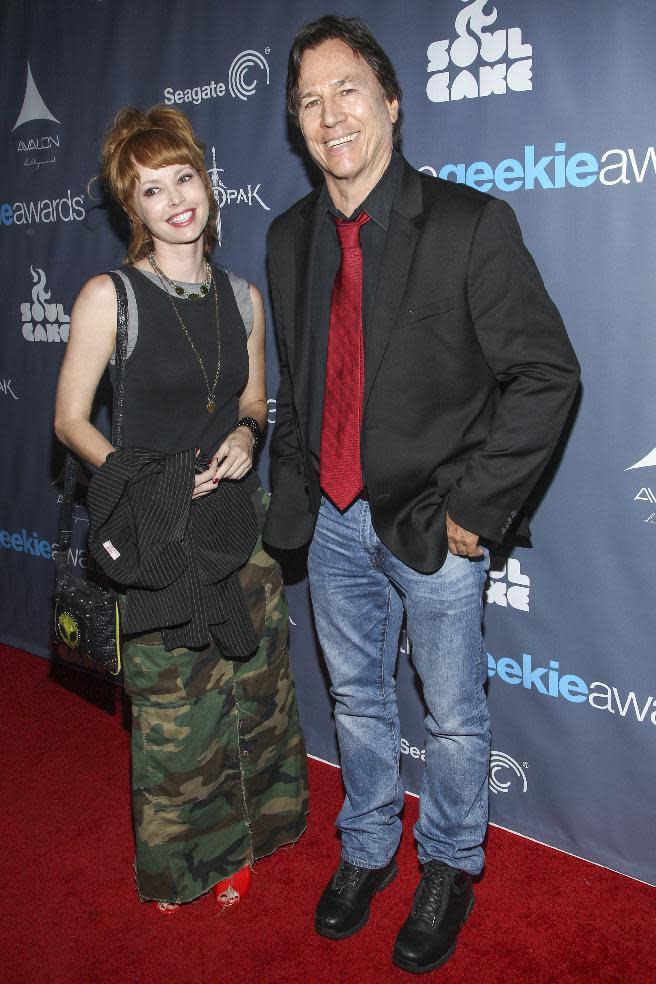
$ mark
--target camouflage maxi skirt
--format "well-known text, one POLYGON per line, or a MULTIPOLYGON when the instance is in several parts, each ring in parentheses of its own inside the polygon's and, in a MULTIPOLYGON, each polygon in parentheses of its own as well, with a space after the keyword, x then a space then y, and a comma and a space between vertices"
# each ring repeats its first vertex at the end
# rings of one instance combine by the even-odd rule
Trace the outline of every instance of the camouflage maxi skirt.
MULTIPOLYGON (((181 648, 166 652, 159 631, 129 639, 123 646, 124 687, 132 702, 132 800, 136 847, 136 878, 140 899, 178 903, 193 900, 242 867, 297 839, 306 828, 307 782, 305 749, 299 722, 287 647, 288 613, 279 565, 264 551, 260 535, 250 559, 240 572, 241 585, 260 644, 254 656, 244 664, 223 659, 214 643, 201 651, 181 648)), ((260 487, 253 496, 261 530, 268 496, 260 487)))

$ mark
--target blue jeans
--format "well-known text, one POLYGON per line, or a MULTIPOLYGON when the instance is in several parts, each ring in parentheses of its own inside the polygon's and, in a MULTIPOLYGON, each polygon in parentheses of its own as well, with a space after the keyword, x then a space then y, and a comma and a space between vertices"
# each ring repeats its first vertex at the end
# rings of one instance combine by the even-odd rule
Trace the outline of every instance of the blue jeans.
POLYGON ((427 714, 424 721, 426 736, 425 771, 420 792, 420 810, 415 832, 420 862, 436 859, 475 875, 483 868, 482 842, 486 831, 488 810, 489 720, 484 689, 486 666, 481 630, 483 592, 490 556, 475 561, 449 554, 443 567, 433 575, 421 574, 406 566, 381 543, 373 528, 368 503, 359 499, 342 514, 324 497, 307 561, 316 626, 330 676, 346 798, 336 821, 342 837, 342 857, 360 867, 381 868, 392 859, 400 839, 404 790, 400 778, 400 732, 394 673, 404 612, 414 665, 422 682, 427 714))

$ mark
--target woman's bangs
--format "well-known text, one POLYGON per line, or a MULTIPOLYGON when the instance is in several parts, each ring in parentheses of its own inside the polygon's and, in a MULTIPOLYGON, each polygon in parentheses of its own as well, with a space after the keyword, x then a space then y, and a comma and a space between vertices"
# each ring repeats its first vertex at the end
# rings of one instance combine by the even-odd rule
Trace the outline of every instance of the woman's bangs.
MULTIPOLYGON (((196 168, 198 164, 194 164, 188 145, 176 135, 162 129, 153 129, 134 134, 129 140, 126 148, 131 164, 137 164, 141 166, 156 169, 173 164, 187 164, 196 168)), ((138 176, 135 170, 133 176, 136 180, 138 176)))

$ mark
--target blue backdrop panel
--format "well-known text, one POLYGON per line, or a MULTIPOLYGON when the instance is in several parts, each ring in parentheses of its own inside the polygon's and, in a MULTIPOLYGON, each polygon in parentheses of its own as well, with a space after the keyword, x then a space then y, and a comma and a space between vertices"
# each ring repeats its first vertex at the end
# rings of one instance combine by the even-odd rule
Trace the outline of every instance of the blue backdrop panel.
MULTIPOLYGON (((413 165, 433 174, 468 183, 507 199, 517 212, 526 241, 563 316, 584 369, 582 396, 558 461, 546 476, 532 506, 533 545, 496 558, 487 593, 486 624, 493 740, 490 788, 492 819, 499 824, 654 884, 656 685, 653 654, 656 625, 650 590, 656 541, 656 437, 652 399, 656 354, 653 332, 653 201, 656 179, 653 119, 655 11, 649 2, 604 0, 591 4, 449 0, 381 4, 362 0, 358 8, 394 60, 404 91, 403 152, 413 165)), ((206 158, 220 209, 218 262, 243 274, 266 292, 264 241, 268 223, 316 181, 285 118, 283 90, 288 50, 298 24, 326 12, 319 2, 227 2, 158 0, 53 3, 9 0, 3 6, 0 228, 3 276, 3 322, 0 382, 4 465, 0 475, 0 639, 49 657, 52 581, 63 452, 50 435, 54 392, 74 298, 85 278, 119 264, 125 248, 95 182, 101 133, 119 107, 164 102, 185 110, 207 146, 206 158)), ((305 731, 312 754, 338 761, 327 681, 314 635, 306 583, 301 574, 289 587, 293 657, 305 731)), ((398 689, 403 728, 402 765, 407 789, 418 792, 422 780, 423 708, 406 643, 400 652, 398 689)), ((82 498, 76 509, 75 563, 79 571, 91 570, 86 545, 87 519, 82 498)), ((275 345, 270 331, 267 367, 271 422, 278 378, 275 345)), ((98 396, 98 421, 107 427, 107 389, 98 396)), ((268 481, 267 448, 260 458, 260 473, 268 481)))

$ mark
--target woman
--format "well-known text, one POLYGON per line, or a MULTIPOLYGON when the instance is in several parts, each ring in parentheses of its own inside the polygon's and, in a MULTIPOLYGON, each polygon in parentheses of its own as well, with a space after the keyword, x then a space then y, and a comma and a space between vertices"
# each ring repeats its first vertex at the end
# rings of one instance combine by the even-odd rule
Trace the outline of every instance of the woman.
POLYGON ((252 468, 253 449, 266 420, 263 303, 258 289, 208 262, 215 241, 216 207, 200 144, 185 116, 176 110, 156 106, 145 113, 131 108, 120 112, 106 134, 102 150, 103 178, 112 196, 128 215, 131 231, 126 265, 119 271, 128 295, 128 332, 122 424, 123 447, 118 453, 89 420, 96 389, 116 347, 117 297, 112 279, 104 273, 87 281, 76 300, 56 397, 55 433, 66 446, 97 469, 89 490, 90 544, 99 564, 121 584, 124 627, 139 630, 123 643, 124 686, 132 701, 132 786, 137 884, 141 900, 153 900, 166 912, 213 889, 220 902, 234 902, 249 889, 252 861, 301 836, 307 807, 305 759, 286 647, 288 620, 279 567, 263 550, 260 536, 268 500, 252 468), (112 521, 115 536, 135 536, 140 559, 147 525, 151 551, 171 565, 155 589, 139 572, 127 576, 104 537, 112 521), (169 494, 175 498, 176 533, 162 512, 161 500, 169 494), (154 517, 160 518, 156 537, 151 536, 154 517), (118 475, 124 484, 113 500, 118 475))

